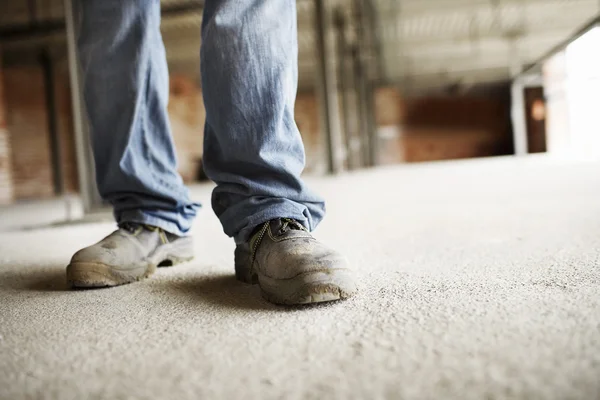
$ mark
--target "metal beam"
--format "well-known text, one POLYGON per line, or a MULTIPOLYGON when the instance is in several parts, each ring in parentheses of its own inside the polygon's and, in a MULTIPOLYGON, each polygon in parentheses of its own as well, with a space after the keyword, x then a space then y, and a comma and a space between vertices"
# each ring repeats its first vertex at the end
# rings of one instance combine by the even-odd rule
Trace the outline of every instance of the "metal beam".
MULTIPOLYGON (((511 84, 511 119, 513 132, 514 154, 518 156, 524 155, 528 153, 528 147, 527 132, 524 85, 521 78, 516 78, 511 84)), ((521 58, 516 43, 517 38, 514 38, 510 57, 511 63, 511 74, 515 74, 522 69, 521 58)))
POLYGON ((69 69, 73 125, 75 141, 75 148, 77 164, 79 188, 83 204, 84 212, 88 213, 95 207, 100 205, 101 201, 96 188, 94 176, 94 171, 86 122, 84 118, 84 109, 81 97, 80 78, 80 71, 77 53, 73 0, 64 0, 68 54, 68 65, 69 69))
POLYGON ((367 112, 366 95, 364 69, 360 56, 358 47, 356 47, 352 50, 354 73, 354 77, 358 114, 357 112, 358 122, 358 134, 362 159, 361 166, 366 167, 370 165, 370 155, 368 135, 369 128, 367 112))
POLYGON ((25 25, 16 25, 0 28, 0 41, 4 43, 5 42, 17 41, 27 39, 42 39, 50 35, 64 33, 65 29, 65 24, 63 19, 56 19, 52 20, 42 21, 25 25))
MULTIPOLYGON (((56 34, 65 34, 67 27, 68 11, 65 5, 65 18, 59 18, 44 20, 33 20, 28 24, 14 25, 0 28, 0 42, 7 43, 25 40, 41 40, 56 34)), ((164 17, 177 17, 184 16, 191 12, 202 12, 204 5, 204 1, 189 1, 172 5, 168 5, 161 8, 161 15, 164 17)))
POLYGON ((340 171, 339 158, 336 153, 336 143, 339 137, 339 126, 336 119, 337 109, 335 74, 332 68, 330 47, 328 42, 329 22, 328 13, 325 4, 325 0, 314 0, 315 8, 315 33, 317 40, 316 53, 318 64, 318 83, 317 88, 319 92, 319 97, 321 109, 322 132, 324 133, 326 152, 326 157, 327 173, 334 174, 340 171))
POLYGON ((513 132, 514 152, 515 155, 520 156, 526 155, 528 152, 527 129, 526 124, 526 115, 524 95, 524 86, 519 78, 511 83, 511 119, 513 132))
POLYGON ((381 29, 382 25, 378 14, 372 0, 365 0, 365 5, 364 9, 366 18, 368 21, 370 36, 370 46, 372 47, 376 64, 377 78, 375 79, 386 79, 386 73, 384 55, 382 47, 381 34, 381 29))
MULTIPOLYGON (((402 7, 407 18, 420 17, 424 17, 430 15, 441 15, 451 13, 460 14, 464 13, 469 14, 484 12, 492 12, 493 6, 489 0, 454 0, 450 1, 446 0, 429 1, 417 0, 412 1, 400 0, 392 0, 402 2, 402 7)), ((577 8, 588 7, 591 13, 597 10, 596 0, 568 0, 565 5, 565 0, 526 0, 526 4, 529 9, 541 8, 545 9, 556 8, 568 9, 570 11, 576 11, 577 8)), ((501 0, 500 9, 508 10, 513 9, 520 9, 523 5, 523 0, 501 0)), ((377 0, 379 12, 383 15, 388 15, 394 11, 394 5, 390 5, 390 1, 377 0)), ((564 15, 566 19, 570 15, 564 15)))
POLYGON ((347 65, 348 45, 345 32, 346 26, 345 16, 341 8, 337 8, 335 15, 335 22, 337 37, 338 63, 338 85, 341 95, 341 119, 343 123, 342 127, 346 156, 346 166, 348 170, 354 169, 353 151, 351 146, 352 138, 348 92, 350 86, 347 72, 347 65))
POLYGON ((43 50, 40 56, 40 61, 42 68, 44 78, 44 82, 46 106, 48 121, 47 119, 49 137, 52 169, 53 177, 54 191, 56 195, 62 195, 64 192, 64 184, 62 164, 61 162, 62 158, 60 142, 57 126, 57 115, 56 100, 54 86, 54 66, 51 58, 47 50, 43 50))
POLYGON ((367 118, 369 147, 368 145, 369 152, 369 166, 375 166, 379 164, 379 138, 375 116, 374 97, 375 95, 373 82, 367 78, 365 81, 365 100, 367 108, 367 118))
POLYGON ((593 28, 600 25, 600 15, 597 15, 571 34, 565 39, 551 48, 538 59, 529 67, 522 70, 514 75, 513 78, 517 78, 521 76, 526 75, 532 72, 551 57, 559 52, 563 50, 570 44, 586 33, 593 28))
POLYGON ((364 148, 365 164, 369 166, 374 166, 378 164, 378 138, 374 113, 374 97, 372 80, 373 72, 373 57, 371 56, 373 48, 372 37, 366 7, 366 0, 354 0, 354 7, 355 21, 357 33, 357 51, 355 55, 355 70, 357 82, 357 93, 361 107, 362 117, 363 122, 361 126, 363 129, 361 133, 364 137, 364 148))

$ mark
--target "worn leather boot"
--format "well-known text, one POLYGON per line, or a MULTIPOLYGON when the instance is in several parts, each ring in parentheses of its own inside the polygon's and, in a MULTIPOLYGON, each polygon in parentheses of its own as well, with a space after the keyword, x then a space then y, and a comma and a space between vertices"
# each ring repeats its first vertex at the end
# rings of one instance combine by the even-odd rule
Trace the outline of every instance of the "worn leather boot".
POLYGON ((320 243, 298 222, 291 219, 283 218, 273 220, 262 224, 248 242, 237 246, 235 252, 235 261, 236 277, 241 281, 259 284, 264 297, 273 303, 291 305, 324 302, 345 299, 355 294, 357 288, 347 261, 342 255, 320 243))
POLYGON ((99 287, 114 286, 133 282, 149 276, 160 266, 169 266, 193 259, 193 242, 191 237, 180 237, 166 232, 159 228, 135 223, 122 223, 117 230, 99 242, 76 252, 66 270, 68 282, 74 287, 99 287))

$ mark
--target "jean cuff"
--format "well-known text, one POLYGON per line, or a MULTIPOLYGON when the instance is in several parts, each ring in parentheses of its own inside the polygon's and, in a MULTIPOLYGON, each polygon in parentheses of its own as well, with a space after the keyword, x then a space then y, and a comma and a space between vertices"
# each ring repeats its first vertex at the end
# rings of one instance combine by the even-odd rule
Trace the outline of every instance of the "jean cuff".
POLYGON ((255 214, 248 218, 245 227, 241 229, 238 233, 234 235, 235 244, 242 244, 248 241, 252 233, 256 228, 258 226, 266 222, 279 218, 288 218, 293 219, 299 222, 308 229, 311 230, 310 222, 306 215, 305 215, 296 207, 282 207, 279 205, 273 208, 268 207, 255 214))
POLYGON ((120 212, 117 218, 117 223, 130 222, 154 226, 162 229, 167 232, 181 237, 190 235, 191 223, 186 221, 184 228, 178 223, 162 218, 145 213, 143 210, 132 210, 128 211, 120 212))

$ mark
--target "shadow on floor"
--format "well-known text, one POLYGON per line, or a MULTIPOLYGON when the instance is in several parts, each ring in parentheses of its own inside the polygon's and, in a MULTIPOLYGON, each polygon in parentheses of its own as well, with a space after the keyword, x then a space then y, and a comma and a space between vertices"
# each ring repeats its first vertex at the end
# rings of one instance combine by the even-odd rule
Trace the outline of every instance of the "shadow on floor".
POLYGON ((0 288, 8 288, 20 291, 51 292, 66 291, 70 289, 67 283, 65 271, 66 266, 58 265, 49 265, 42 268, 26 268, 12 269, 0 274, 0 288))
POLYGON ((182 279, 170 280, 159 280, 152 283, 154 288, 153 292, 161 292, 169 296, 182 296, 189 300, 190 299, 232 309, 251 310, 277 310, 281 308, 273 305, 261 297, 259 286, 249 285, 245 284, 236 280, 234 274, 204 275, 198 275, 188 276, 182 279))
MULTIPOLYGON (((112 291, 125 291, 129 290, 147 292, 149 296, 160 297, 177 297, 180 302, 203 302, 234 309, 257 310, 276 310, 281 308, 269 303, 261 297, 259 287, 245 284, 237 281, 233 275, 225 274, 214 275, 196 274, 165 274, 160 270, 170 270, 170 268, 160 268, 158 272, 149 278, 142 281, 111 288, 101 288, 79 289, 73 292, 86 293, 112 291)), ((18 291, 47 292, 68 292, 73 291, 66 279, 66 266, 53 264, 34 268, 12 268, 0 274, 0 289, 7 288, 18 291)))
POLYGON ((262 297, 258 285, 251 285, 243 283, 237 280, 233 274, 220 274, 218 275, 197 275, 174 281, 159 281, 155 282, 156 288, 168 295, 184 296, 187 300, 195 298, 199 301, 230 309, 264 311, 270 311, 283 312, 334 306, 343 302, 322 303, 318 304, 297 306, 286 306, 276 305, 269 302, 262 297))
POLYGON ((66 278, 66 274, 64 269, 58 269, 51 271, 46 271, 48 272, 47 276, 41 276, 28 282, 26 288, 32 291, 47 292, 66 291, 71 289, 67 282, 66 278))
MULTIPOLYGON (((195 302, 207 303, 228 309, 283 312, 309 308, 328 307, 338 303, 331 303, 294 307, 273 305, 262 297, 258 285, 250 285, 238 281, 233 274, 178 274, 164 274, 159 270, 155 275, 143 281, 111 288, 81 289, 73 292, 97 292, 130 290, 147 292, 148 296, 158 297, 162 296, 174 298, 184 303, 195 302)), ((10 272, 0 273, 0 289, 7 288, 18 291, 50 292, 72 292, 71 287, 67 284, 65 266, 52 264, 38 268, 11 269, 10 272)))

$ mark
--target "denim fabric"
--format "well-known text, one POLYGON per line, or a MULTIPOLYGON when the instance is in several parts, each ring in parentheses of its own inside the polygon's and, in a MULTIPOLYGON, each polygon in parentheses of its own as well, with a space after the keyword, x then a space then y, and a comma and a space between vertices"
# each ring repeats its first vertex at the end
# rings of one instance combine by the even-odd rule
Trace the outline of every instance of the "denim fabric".
MULTIPOLYGON (((325 215, 324 201, 308 189, 300 177, 305 161, 304 150, 293 112, 297 81, 297 40, 295 0, 206 0, 202 27, 201 72, 206 114, 204 150, 204 167, 208 177, 217 183, 212 198, 212 206, 226 233, 240 243, 246 240, 253 229, 262 222, 279 217, 294 218, 312 231, 325 215)), ((98 189, 102 197, 112 204, 117 222, 131 221, 155 225, 177 235, 184 235, 190 228, 200 204, 192 201, 177 171, 176 156, 167 113, 168 91, 168 71, 160 30, 160 0, 80 0, 77 5, 79 17, 78 46, 83 78, 84 98, 89 120, 98 189)))

